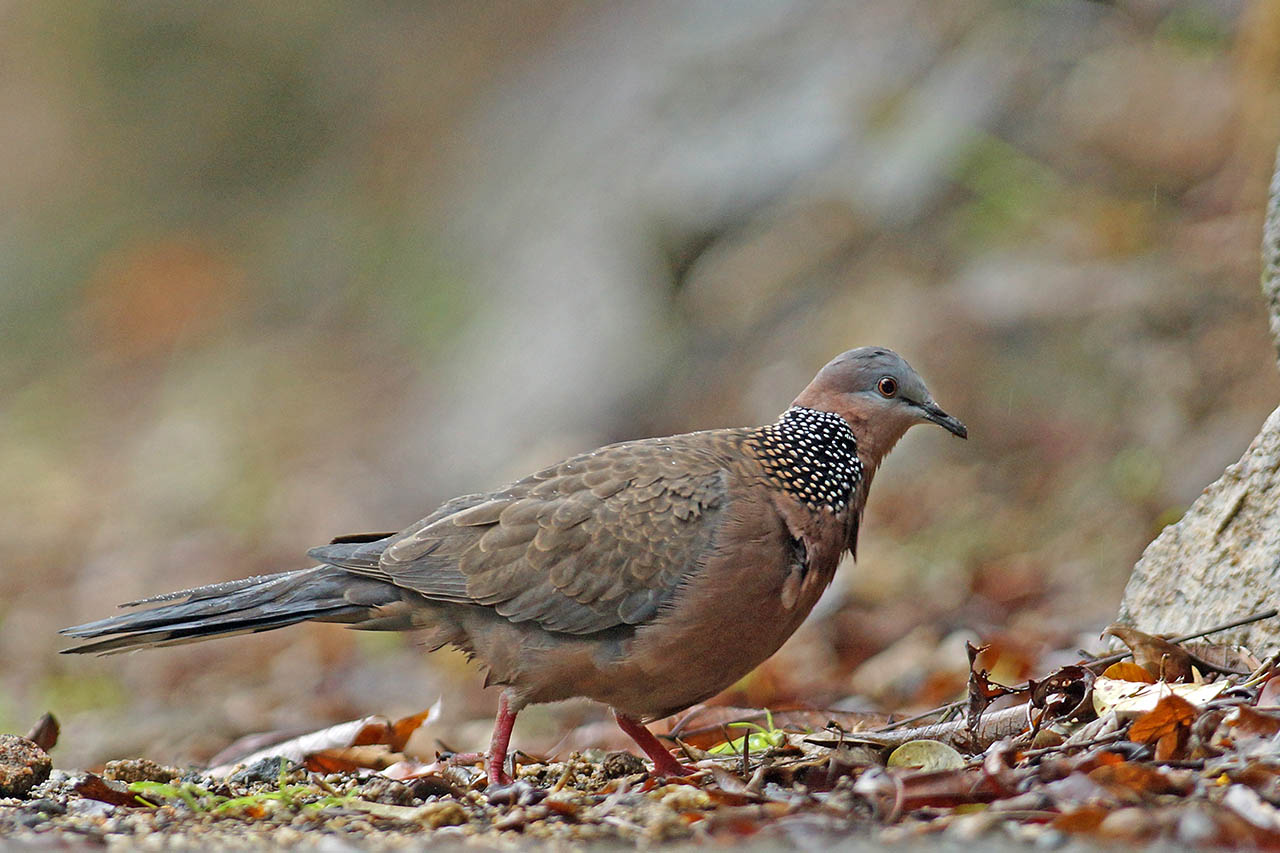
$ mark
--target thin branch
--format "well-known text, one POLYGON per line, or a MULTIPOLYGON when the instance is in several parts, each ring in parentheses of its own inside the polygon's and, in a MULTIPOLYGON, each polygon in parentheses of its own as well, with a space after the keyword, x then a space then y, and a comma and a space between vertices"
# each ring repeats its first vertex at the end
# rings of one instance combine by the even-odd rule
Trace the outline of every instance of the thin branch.
MULTIPOLYGON (((1269 609, 1210 628, 1170 638, 1170 642, 1177 644, 1209 635, 1250 624, 1280 615, 1280 609, 1274 608, 1269 609)), ((1090 668, 1099 667, 1104 668, 1114 663, 1124 660, 1132 655, 1132 651, 1126 651, 1093 660, 1084 665, 1090 668)))
POLYGON ((967 699, 953 702, 886 724, 874 731, 881 732, 887 732, 935 715, 949 713, 962 709, 967 704, 967 699))

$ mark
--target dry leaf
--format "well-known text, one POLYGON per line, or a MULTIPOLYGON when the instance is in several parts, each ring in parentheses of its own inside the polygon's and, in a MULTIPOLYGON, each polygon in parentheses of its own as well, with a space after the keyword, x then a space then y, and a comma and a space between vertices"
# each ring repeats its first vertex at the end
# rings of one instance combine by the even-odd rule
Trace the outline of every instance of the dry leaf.
POLYGON ((957 769, 965 766, 965 758, 954 748, 937 740, 912 740, 893 750, 887 761, 887 766, 930 772, 957 769))
POLYGON ((1119 623, 1112 623, 1103 632, 1103 636, 1111 635, 1121 640, 1133 653, 1134 661, 1156 679, 1171 682, 1188 681, 1192 675, 1192 661, 1186 651, 1164 638, 1152 635, 1119 623))
POLYGON ((1089 772, 1089 778, 1128 802, 1135 802, 1146 796, 1169 794, 1183 795, 1190 792, 1193 782, 1185 771, 1178 774, 1170 773, 1149 764, 1131 761, 1101 766, 1089 772))
POLYGON ((327 773, 355 771, 361 769, 383 770, 399 762, 405 757, 401 753, 392 752, 387 744, 364 744, 344 748, 328 749, 310 753, 304 757, 302 764, 309 771, 327 773))
POLYGON ((1260 706, 1280 706, 1280 675, 1274 675, 1265 682, 1259 692, 1257 703, 1260 706))
POLYGON ((318 769, 354 769, 362 767, 382 769, 404 758, 397 754, 414 731, 429 718, 438 715, 441 703, 438 699, 428 710, 393 722, 380 714, 334 725, 314 732, 307 733, 261 749, 248 755, 226 758, 226 751, 218 756, 222 763, 207 772, 215 777, 229 776, 239 765, 248 765, 263 758, 281 756, 296 764, 318 769), (375 751, 355 749, 365 747, 379 747, 375 751))
POLYGON ((1155 757, 1158 762, 1173 759, 1184 746, 1191 726, 1199 715, 1198 709, 1188 701, 1176 695, 1170 695, 1161 699, 1153 710, 1135 720, 1129 729, 1129 739, 1134 742, 1147 744, 1156 743, 1155 757))
POLYGON ((142 805, 137 796, 122 784, 108 781, 93 773, 89 773, 81 780, 74 785, 74 791, 82 797, 95 800, 117 806, 128 806, 137 807, 142 805))
POLYGON ((968 700, 966 717, 970 731, 976 731, 982 714, 991 703, 1001 697, 1023 693, 1030 687, 1012 688, 990 680, 988 670, 979 666, 978 658, 992 648, 989 644, 977 647, 966 641, 966 647, 969 663, 969 673, 967 685, 968 700))
POLYGON ((1245 705, 1239 705, 1222 717, 1210 739, 1210 747, 1222 751, 1231 750, 1242 757, 1261 757, 1280 754, 1280 717, 1264 713, 1245 705))
POLYGON ((998 795, 984 786, 985 776, 980 768, 973 767, 933 772, 896 772, 872 768, 862 773, 854 783, 852 791, 876 804, 887 814, 929 806, 948 808, 966 804, 992 802, 998 795))
POLYGON ((1095 677, 1091 671, 1084 667, 1075 665, 1062 667, 1039 681, 1029 680, 1030 701, 1032 706, 1043 710, 1039 724, 1081 717, 1089 709, 1095 677))
POLYGON ((1131 661, 1122 661, 1111 665, 1102 673, 1102 677, 1118 680, 1151 684, 1156 683, 1156 679, 1144 668, 1131 661))
POLYGON ((32 741, 43 750, 47 752, 55 748, 60 732, 60 726, 56 718, 51 713, 46 712, 39 719, 26 736, 26 739, 32 741))
POLYGON ((1100 717, 1113 710, 1121 720, 1129 720, 1154 710, 1161 699, 1171 695, 1175 695, 1198 707, 1206 704, 1224 691, 1228 686, 1226 682, 1169 684, 1164 682, 1149 684, 1114 679, 1099 676, 1093 684, 1093 706, 1100 717))
POLYGON ((1096 806, 1087 805, 1082 807, 1061 813, 1049 824, 1052 828, 1062 832, 1071 833, 1094 833, 1111 810, 1096 806))

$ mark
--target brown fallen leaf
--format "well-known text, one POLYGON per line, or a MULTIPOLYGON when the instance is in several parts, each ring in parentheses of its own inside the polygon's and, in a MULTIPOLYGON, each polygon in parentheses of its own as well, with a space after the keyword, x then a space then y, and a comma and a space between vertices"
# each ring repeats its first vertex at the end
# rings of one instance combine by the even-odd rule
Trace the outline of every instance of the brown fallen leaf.
POLYGON ((1187 652, 1179 646, 1162 637, 1148 634, 1129 626, 1113 622, 1103 632, 1103 636, 1113 636, 1121 640, 1132 652, 1135 663, 1142 667, 1155 679, 1170 682, 1190 681, 1192 674, 1192 661, 1187 652))
POLYGON ((1190 729, 1199 715, 1198 708, 1179 696, 1172 694, 1161 699, 1153 710, 1136 719, 1130 726, 1129 739, 1134 743, 1156 744, 1155 757, 1156 761, 1166 761, 1175 758, 1186 744, 1190 729))
POLYGON ((263 758, 281 756, 297 764, 317 769, 346 770, 362 768, 382 769, 405 758, 398 752, 422 723, 439 712, 439 700, 431 708, 417 714, 394 721, 380 715, 373 715, 300 735, 265 747, 246 755, 228 756, 226 749, 216 757, 220 762, 208 771, 209 775, 220 778, 229 775, 240 765, 248 765, 263 758))
POLYGON ((748 781, 741 778, 723 767, 713 765, 709 768, 716 785, 702 788, 712 801, 721 805, 740 805, 764 801, 764 797, 749 788, 748 781))
POLYGON ((1242 757, 1261 757, 1276 754, 1277 737, 1280 733, 1280 715, 1265 713, 1245 705, 1238 705, 1222 716, 1211 737, 1210 744, 1215 750, 1224 751, 1230 750, 1242 757))
POLYGON ((1173 773, 1149 764, 1131 761, 1101 766, 1088 773, 1088 777, 1114 794, 1125 802, 1134 803, 1140 802, 1147 797, 1165 794, 1184 795, 1190 792, 1194 784, 1188 773, 1173 773))
POLYGON ((1029 680, 1030 706, 1043 711, 1038 720, 1038 725, 1060 720, 1081 719, 1092 715, 1092 698, 1095 675, 1085 667, 1077 665, 1068 665, 1060 668, 1039 681, 1029 680))
POLYGON ((55 748, 60 732, 60 726, 57 720, 50 712, 46 712, 39 719, 28 733, 26 739, 32 741, 43 750, 47 752, 55 748))
POLYGON ((903 812, 925 807, 953 808, 957 806, 991 802, 999 797, 999 792, 989 786, 986 774, 979 766, 930 772, 905 772, 871 768, 861 774, 853 785, 854 793, 867 799, 887 822, 891 822, 903 812))
POLYGON ((992 648, 990 645, 975 646, 966 641, 966 650, 969 662, 969 672, 967 684, 967 701, 966 718, 971 732, 976 732, 982 715, 992 702, 1005 696, 1019 695, 1028 691, 1031 686, 1011 687, 992 681, 989 677, 990 671, 979 664, 979 657, 992 648))
POLYGON ((1102 673, 1102 677, 1118 680, 1151 684, 1156 683, 1156 678, 1144 668, 1131 661, 1122 661, 1111 665, 1102 673))
POLYGON ((74 785, 74 791, 82 797, 117 806, 139 807, 143 805, 139 800, 137 796, 121 783, 110 782, 95 774, 89 773, 74 785))
POLYGON ((365 718, 365 724, 353 738, 350 746, 355 747, 377 744, 387 746, 393 753, 402 751, 413 733, 433 715, 439 715, 439 702, 418 714, 392 721, 380 716, 365 718))
POLYGON ((350 772, 362 769, 384 770, 404 760, 403 754, 391 751, 387 744, 365 744, 342 748, 321 750, 305 755, 302 764, 308 771, 325 773, 350 772))
POLYGON ((1085 806, 1061 813, 1050 822, 1049 827, 1059 831, 1074 834, 1090 834, 1094 833, 1111 810, 1099 806, 1085 805, 1085 806))

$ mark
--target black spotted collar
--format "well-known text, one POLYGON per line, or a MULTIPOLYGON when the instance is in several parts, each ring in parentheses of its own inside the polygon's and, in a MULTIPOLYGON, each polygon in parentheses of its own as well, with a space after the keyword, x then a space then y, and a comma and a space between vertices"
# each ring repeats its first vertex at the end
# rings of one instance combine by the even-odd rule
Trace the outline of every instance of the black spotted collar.
POLYGON ((755 451, 767 472, 778 480, 783 489, 814 511, 842 512, 846 511, 863 475, 862 465, 856 454, 856 439, 846 420, 837 414, 803 407, 792 407, 782 414, 777 422, 757 429, 748 440, 748 445, 755 451))

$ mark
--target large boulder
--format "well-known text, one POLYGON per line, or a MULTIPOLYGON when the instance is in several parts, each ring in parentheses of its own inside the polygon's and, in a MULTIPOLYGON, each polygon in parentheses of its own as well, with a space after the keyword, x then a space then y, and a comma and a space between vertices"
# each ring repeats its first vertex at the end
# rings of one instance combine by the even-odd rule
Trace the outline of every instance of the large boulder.
MULTIPOLYGON (((1134 568, 1120 608, 1119 620, 1149 631, 1180 635, 1280 606, 1280 407, 1270 415, 1242 458, 1203 492, 1179 522, 1166 527, 1148 547, 1134 568)), ((1264 234, 1262 289, 1268 305, 1273 339, 1280 353, 1280 157, 1272 181, 1264 234)), ((1260 656, 1280 648, 1280 618, 1271 618, 1216 635, 1214 640, 1243 643, 1260 656)))

